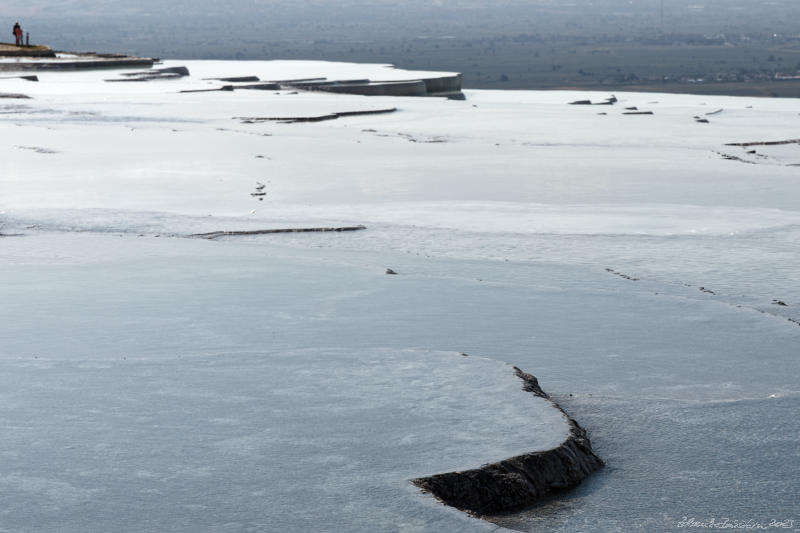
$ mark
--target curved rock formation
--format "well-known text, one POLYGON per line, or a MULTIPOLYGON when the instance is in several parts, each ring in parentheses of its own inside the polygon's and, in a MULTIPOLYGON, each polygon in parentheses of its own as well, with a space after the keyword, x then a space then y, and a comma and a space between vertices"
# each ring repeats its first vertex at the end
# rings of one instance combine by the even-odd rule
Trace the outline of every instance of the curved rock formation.
MULTIPOLYGON (((594 454, 585 430, 573 419, 565 413, 570 428, 569 437, 561 445, 554 449, 517 456, 470 470, 440 474, 413 480, 414 484, 446 504, 476 515, 486 515, 519 510, 529 506, 547 494, 575 487, 589 475, 603 466, 603 461, 594 454)), ((539 385, 537 378, 514 367, 516 374, 523 382, 523 390, 552 401, 539 385)), ((561 407, 553 402, 563 413, 561 407)))

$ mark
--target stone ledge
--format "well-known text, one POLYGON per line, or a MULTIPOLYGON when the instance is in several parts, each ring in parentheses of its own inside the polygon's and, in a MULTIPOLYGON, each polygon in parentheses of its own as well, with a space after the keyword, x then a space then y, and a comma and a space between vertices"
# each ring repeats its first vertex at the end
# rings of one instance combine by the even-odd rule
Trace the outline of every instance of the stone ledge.
POLYGON ((603 467, 603 461, 594 454, 585 430, 573 419, 566 414, 539 386, 537 378, 514 367, 516 374, 523 382, 523 389, 550 401, 566 416, 570 428, 569 437, 558 447, 550 450, 525 454, 470 470, 440 474, 416 479, 411 482, 424 491, 430 493, 444 503, 475 515, 488 515, 520 510, 533 504, 546 495, 574 487, 592 473, 603 467))
POLYGON ((56 58, 56 53, 49 46, 41 45, 18 46, 8 43, 0 43, 0 57, 39 57, 56 58))
POLYGON ((13 58, 14 60, 0 61, 0 71, 41 71, 86 70, 121 68, 150 68, 159 60, 154 58, 145 58, 120 54, 109 54, 89 52, 83 53, 57 52, 46 46, 17 47, 12 45, 0 45, 0 58, 13 58))

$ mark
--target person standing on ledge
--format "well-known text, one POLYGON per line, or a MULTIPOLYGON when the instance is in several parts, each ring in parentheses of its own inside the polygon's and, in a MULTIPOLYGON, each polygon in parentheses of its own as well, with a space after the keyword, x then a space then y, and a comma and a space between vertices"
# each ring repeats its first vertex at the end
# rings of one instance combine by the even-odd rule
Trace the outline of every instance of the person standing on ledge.
POLYGON ((23 32, 19 23, 20 22, 16 22, 13 28, 12 32, 16 39, 16 46, 22 46, 23 44, 23 32))

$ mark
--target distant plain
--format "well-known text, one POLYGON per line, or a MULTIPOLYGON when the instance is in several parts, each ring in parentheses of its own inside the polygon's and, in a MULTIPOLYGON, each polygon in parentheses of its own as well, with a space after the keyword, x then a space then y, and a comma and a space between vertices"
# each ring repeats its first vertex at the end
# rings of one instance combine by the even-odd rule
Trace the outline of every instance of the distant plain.
POLYGON ((534 1, 504 0, 490 3, 466 0, 430 2, 413 0, 399 4, 382 0, 292 3, 281 0, 250 2, 235 0, 222 5, 204 0, 182 0, 166 6, 146 0, 134 6, 115 0, 104 2, 85 0, 78 6, 71 2, 55 7, 36 2, 11 2, 5 11, 20 19, 34 42, 47 43, 60 50, 119 52, 175 59, 299 59, 389 63, 405 68, 462 72, 466 88, 553 89, 567 88, 792 97, 800 96, 800 79, 780 79, 797 76, 800 66, 800 31, 796 23, 796 1, 776 0, 765 6, 744 0, 711 0, 701 3, 684 0, 603 0, 565 4, 543 0, 534 1))

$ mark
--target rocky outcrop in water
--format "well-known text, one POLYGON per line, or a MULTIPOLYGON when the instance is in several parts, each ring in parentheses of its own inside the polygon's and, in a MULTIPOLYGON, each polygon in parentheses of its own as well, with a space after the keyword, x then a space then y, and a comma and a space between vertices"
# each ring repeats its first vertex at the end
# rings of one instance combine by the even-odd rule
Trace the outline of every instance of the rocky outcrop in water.
MULTIPOLYGON (((414 484, 423 490, 430 493, 446 504, 477 515, 487 515, 518 510, 530 506, 545 495, 577 486, 581 481, 604 465, 603 461, 594 454, 585 430, 565 413, 570 429, 568 439, 555 449, 521 455, 470 470, 440 474, 413 480, 414 484)), ((523 382, 523 390, 552 401, 540 387, 537 378, 515 367, 516 374, 523 382)))

